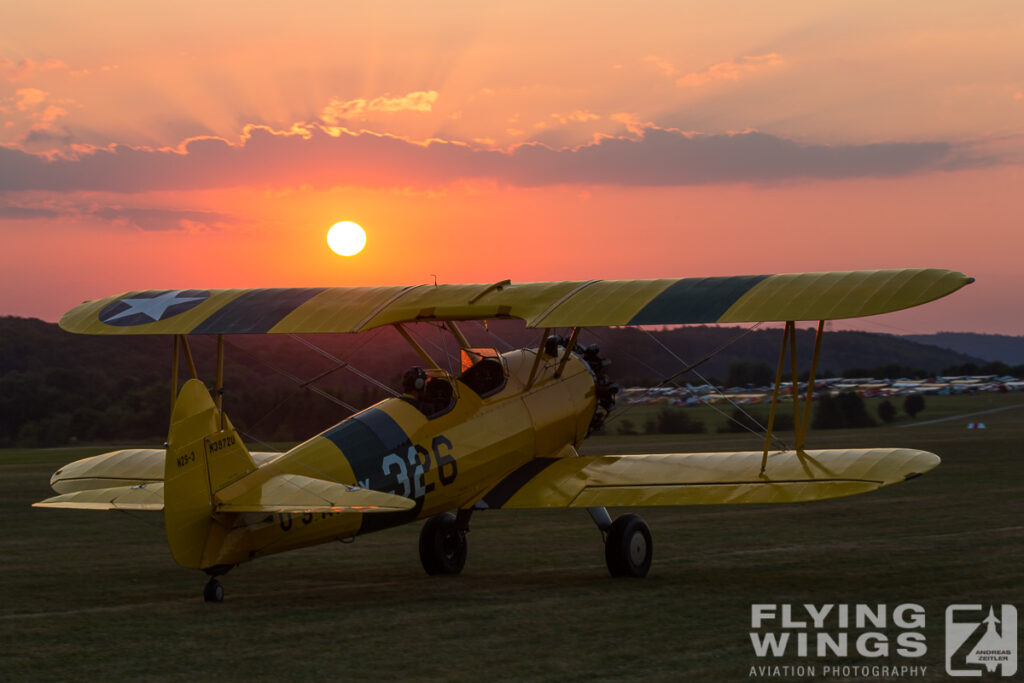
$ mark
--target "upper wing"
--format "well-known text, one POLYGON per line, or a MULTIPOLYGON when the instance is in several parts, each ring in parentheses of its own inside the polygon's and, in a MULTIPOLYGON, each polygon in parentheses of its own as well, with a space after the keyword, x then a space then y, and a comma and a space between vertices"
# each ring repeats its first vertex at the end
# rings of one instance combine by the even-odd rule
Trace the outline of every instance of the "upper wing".
POLYGON ((962 273, 938 269, 881 270, 673 279, 470 285, 323 288, 138 291, 81 304, 62 317, 61 328, 72 332, 90 334, 354 333, 393 323, 439 320, 522 318, 529 327, 600 326, 840 319, 879 314, 919 305, 947 295, 973 280, 962 273))
POLYGON ((556 458, 533 460, 511 474, 487 493, 477 506, 492 508, 604 507, 755 503, 786 503, 826 499, 866 492, 925 473, 939 464, 939 458, 929 452, 903 448, 875 448, 776 453, 770 454, 765 475, 760 474, 762 452, 670 454, 556 458))

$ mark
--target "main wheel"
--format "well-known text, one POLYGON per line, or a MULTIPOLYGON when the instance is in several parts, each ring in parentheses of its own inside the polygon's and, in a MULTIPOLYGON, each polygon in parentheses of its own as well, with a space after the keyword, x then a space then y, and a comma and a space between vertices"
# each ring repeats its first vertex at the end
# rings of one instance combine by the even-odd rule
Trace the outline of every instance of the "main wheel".
POLYGON ((204 588, 203 593, 204 601, 219 603, 223 601, 224 595, 224 588, 216 578, 211 578, 204 588))
POLYGON ((640 516, 632 514, 625 514, 616 518, 608 530, 605 545, 606 564, 612 577, 632 577, 641 578, 647 575, 651 563, 653 547, 652 537, 648 526, 640 516))
POLYGON ((429 575, 457 575, 463 570, 467 555, 466 532, 457 528, 455 515, 446 512, 429 518, 422 528, 419 543, 419 553, 423 568, 429 575))

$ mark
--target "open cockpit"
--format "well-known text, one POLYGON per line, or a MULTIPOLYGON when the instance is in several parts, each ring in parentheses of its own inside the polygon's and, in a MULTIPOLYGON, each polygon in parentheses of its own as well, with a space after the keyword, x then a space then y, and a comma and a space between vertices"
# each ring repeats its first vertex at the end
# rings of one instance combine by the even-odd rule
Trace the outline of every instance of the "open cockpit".
POLYGON ((404 373, 402 380, 402 399, 414 406, 429 419, 440 417, 453 409, 459 397, 459 382, 483 399, 495 395, 506 386, 508 373, 504 360, 495 348, 466 348, 461 350, 461 372, 456 383, 448 372, 435 368, 428 370, 416 365, 404 373))

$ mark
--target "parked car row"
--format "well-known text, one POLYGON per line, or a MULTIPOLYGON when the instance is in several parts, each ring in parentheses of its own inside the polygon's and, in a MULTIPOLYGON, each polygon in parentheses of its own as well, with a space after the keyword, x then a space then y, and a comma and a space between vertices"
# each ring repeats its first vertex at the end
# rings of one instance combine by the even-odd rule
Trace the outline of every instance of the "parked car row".
MULTIPOLYGON (((966 393, 1024 391, 1024 380, 1010 376, 985 375, 981 376, 939 376, 923 379, 901 378, 897 379, 855 378, 824 378, 815 380, 814 397, 826 392, 833 395, 844 392, 854 392, 865 398, 903 396, 911 394, 934 395, 950 395, 966 393)), ((708 384, 695 385, 687 384, 673 387, 627 387, 620 392, 619 399, 628 404, 696 405, 726 401, 738 404, 755 404, 771 401, 773 386, 719 387, 708 384)), ((787 400, 792 394, 792 382, 782 382, 779 396, 787 400)), ((797 386, 801 396, 806 395, 807 382, 799 382, 797 386)))

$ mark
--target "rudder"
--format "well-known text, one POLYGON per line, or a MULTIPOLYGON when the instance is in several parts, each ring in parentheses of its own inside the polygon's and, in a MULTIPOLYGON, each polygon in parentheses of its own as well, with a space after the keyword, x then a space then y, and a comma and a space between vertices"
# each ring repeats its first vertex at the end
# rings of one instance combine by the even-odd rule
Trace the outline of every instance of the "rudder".
POLYGON ((205 568, 216 564, 216 554, 228 530, 214 519, 214 493, 256 469, 257 466, 237 433, 226 416, 222 417, 205 386, 199 380, 191 379, 184 384, 174 405, 169 432, 164 475, 164 515, 167 538, 173 557, 182 567, 205 568))

